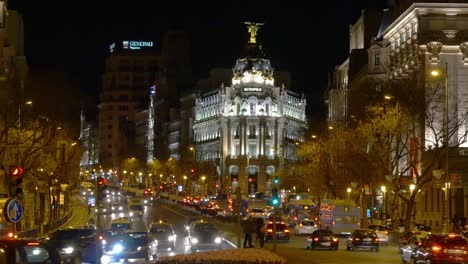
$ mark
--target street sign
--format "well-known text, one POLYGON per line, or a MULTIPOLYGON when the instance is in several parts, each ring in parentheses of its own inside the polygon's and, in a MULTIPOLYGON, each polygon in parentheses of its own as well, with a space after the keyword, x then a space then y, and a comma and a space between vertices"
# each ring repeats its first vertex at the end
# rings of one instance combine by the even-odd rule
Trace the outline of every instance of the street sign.
POLYGON ((9 199, 5 204, 3 210, 4 217, 9 221, 15 223, 20 221, 24 212, 22 203, 19 200, 15 199, 9 199))

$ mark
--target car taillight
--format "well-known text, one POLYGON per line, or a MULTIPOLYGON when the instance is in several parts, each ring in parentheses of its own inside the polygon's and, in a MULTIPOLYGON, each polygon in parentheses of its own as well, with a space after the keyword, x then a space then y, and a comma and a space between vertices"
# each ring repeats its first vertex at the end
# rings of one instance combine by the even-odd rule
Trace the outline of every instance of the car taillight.
POLYGON ((338 238, 333 238, 332 240, 335 242, 339 241, 338 240, 338 238))
POLYGON ((284 230, 285 233, 289 233, 289 230, 287 229, 284 230))
POLYGON ((359 241, 361 239, 359 238, 354 238, 355 241, 359 241))
POLYGON ((435 252, 438 252, 442 250, 442 249, 439 245, 435 245, 431 247, 431 250, 435 252))
POLYGON ((271 229, 267 229, 267 233, 272 233, 274 231, 271 229))
POLYGON ((317 241, 319 241, 319 239, 320 238, 316 237, 312 240, 317 241))
POLYGON ((384 233, 388 235, 388 231, 384 231, 386 232, 384 233))
POLYGON ((377 237, 373 239, 376 241, 379 241, 379 238, 377 237))

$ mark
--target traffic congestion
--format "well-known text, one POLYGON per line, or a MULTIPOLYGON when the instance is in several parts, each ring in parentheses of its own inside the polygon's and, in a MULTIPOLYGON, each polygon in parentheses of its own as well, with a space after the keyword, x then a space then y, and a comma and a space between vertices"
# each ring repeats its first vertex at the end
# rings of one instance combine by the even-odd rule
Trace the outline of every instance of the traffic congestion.
MULTIPOLYGON (((296 210, 292 214, 287 214, 268 205, 268 198, 249 198, 240 218, 241 232, 236 231, 236 221, 232 202, 214 197, 193 197, 163 193, 153 193, 151 189, 137 190, 124 190, 118 187, 108 187, 105 193, 105 198, 89 207, 89 215, 88 222, 78 226, 62 228, 36 240, 25 240, 3 239, 2 246, 16 242, 24 249, 24 255, 16 256, 28 260, 24 263, 42 263, 37 260, 46 255, 52 258, 61 258, 64 263, 153 263, 165 257, 241 247, 272 248, 274 242, 279 251, 288 254, 302 253, 295 259, 303 257, 329 263, 341 263, 338 256, 348 257, 351 263, 366 263, 372 260, 376 263, 428 263, 433 260, 456 260, 466 264, 467 240, 462 236, 454 234, 444 235, 436 235, 426 231, 415 231, 402 235, 398 241, 389 239, 389 230, 382 230, 382 226, 371 226, 367 229, 357 228, 348 235, 343 226, 336 227, 343 233, 333 232, 333 228, 322 228, 319 218, 313 219, 306 218, 296 210), (323 252, 334 251, 333 257, 323 252), (242 243, 237 245, 238 237, 242 243)), ((81 193, 82 202, 95 201, 92 193, 81 193)), ((290 263, 297 263, 292 258, 290 263)))

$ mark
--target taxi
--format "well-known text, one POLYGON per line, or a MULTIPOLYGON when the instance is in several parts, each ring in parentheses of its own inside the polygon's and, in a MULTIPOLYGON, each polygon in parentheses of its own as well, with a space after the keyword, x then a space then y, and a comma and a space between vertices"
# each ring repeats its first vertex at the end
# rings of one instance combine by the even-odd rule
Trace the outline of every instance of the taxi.
POLYGON ((4 239, 0 239, 0 263, 10 264, 21 263, 27 264, 28 263, 49 263, 64 263, 59 253, 53 248, 48 245, 32 239, 16 239, 12 238, 10 239, 6 238, 4 239))

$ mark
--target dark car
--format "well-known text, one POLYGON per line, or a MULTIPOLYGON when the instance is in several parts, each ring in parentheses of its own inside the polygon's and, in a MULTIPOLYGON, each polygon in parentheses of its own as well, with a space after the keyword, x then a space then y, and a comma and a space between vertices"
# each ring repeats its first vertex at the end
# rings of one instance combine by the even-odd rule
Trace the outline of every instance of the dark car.
MULTIPOLYGON (((290 237, 290 233, 288 228, 284 222, 281 222, 277 221, 276 224, 276 239, 279 240, 285 241, 289 241, 290 237)), ((269 221, 266 227, 265 240, 265 241, 269 241, 273 240, 273 221, 269 221)))
POLYGON ((158 244, 157 246, 158 250, 164 250, 171 251, 175 250, 176 242, 176 235, 171 224, 161 222, 153 223, 152 223, 148 231, 149 238, 152 240, 156 240, 158 244))
POLYGON ((105 214, 110 214, 111 212, 110 208, 104 204, 99 204, 95 209, 95 213, 98 214, 104 215, 105 214))
POLYGON ((356 229, 351 235, 348 239, 347 242, 347 250, 365 249, 374 250, 377 252, 379 251, 380 242, 378 237, 375 231, 370 229, 356 229))
POLYGON ((104 246, 104 253, 112 256, 115 261, 119 261, 123 258, 126 262, 129 259, 139 259, 152 260, 157 259, 157 241, 149 241, 147 232, 128 232, 116 231, 112 236, 108 237, 104 246))
POLYGON ((22 263, 26 264, 33 263, 42 263, 59 264, 64 263, 59 253, 51 246, 32 239, 0 239, 0 263, 5 264, 11 264, 22 263))
POLYGON ((144 210, 144 206, 140 204, 133 204, 129 206, 130 216, 137 216, 141 218, 143 214, 144 210))
POLYGON ((202 221, 193 222, 190 228, 188 236, 188 241, 190 248, 191 252, 196 252, 196 251, 209 249, 210 250, 217 249, 221 249, 223 240, 221 232, 217 229, 213 223, 208 222, 200 220, 202 221))
POLYGON ((315 231, 310 235, 306 237, 306 249, 321 249, 338 250, 339 244, 339 238, 330 230, 326 230, 320 229, 315 231))
POLYGON ((88 263, 100 263, 100 259, 102 255, 101 242, 97 235, 96 230, 84 228, 69 228, 55 231, 40 241, 58 250, 65 263, 75 263, 78 261, 88 263))
POLYGON ((413 263, 468 263, 468 241, 463 236, 456 234, 430 234, 422 239, 420 244, 416 246, 415 250, 414 250, 410 261, 413 263))
POLYGON ((199 217, 189 217, 191 218, 187 218, 184 225, 185 231, 188 232, 190 228, 192 223, 198 221, 203 220, 199 217))

